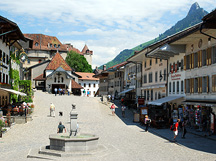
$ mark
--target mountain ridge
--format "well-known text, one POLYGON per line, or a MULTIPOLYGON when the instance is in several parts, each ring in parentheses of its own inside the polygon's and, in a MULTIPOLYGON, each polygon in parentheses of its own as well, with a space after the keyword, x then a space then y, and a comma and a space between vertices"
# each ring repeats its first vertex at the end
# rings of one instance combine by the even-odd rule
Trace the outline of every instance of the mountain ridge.
MULTIPOLYGON (((165 38, 183 30, 196 24, 201 22, 203 17, 207 14, 209 13, 202 8, 200 8, 199 4, 196 2, 191 5, 191 6, 186 17, 181 20, 180 20, 173 26, 169 29, 164 32, 154 39, 141 44, 131 49, 125 49, 118 54, 114 59, 110 61, 105 64, 107 68, 111 67, 115 65, 125 61, 134 54, 135 51, 139 51, 154 43, 155 43, 165 38)), ((103 65, 102 65, 98 68, 101 69, 102 69, 103 65)))

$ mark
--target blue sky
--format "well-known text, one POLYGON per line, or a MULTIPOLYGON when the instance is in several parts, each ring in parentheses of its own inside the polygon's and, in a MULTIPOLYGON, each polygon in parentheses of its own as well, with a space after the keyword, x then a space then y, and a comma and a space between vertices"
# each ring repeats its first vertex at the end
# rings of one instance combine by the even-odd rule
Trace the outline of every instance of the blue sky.
POLYGON ((41 33, 46 35, 55 36, 63 43, 70 43, 81 51, 86 43, 90 50, 93 50, 93 68, 94 68, 110 61, 123 50, 132 48, 140 44, 153 39, 175 24, 178 21, 186 16, 191 6, 194 2, 198 2, 201 8, 203 8, 210 13, 216 6, 215 0, 162 0, 113 0, 35 0, 6 0, 4 1, 0 1, 0 15, 7 18, 13 22, 17 23, 23 33, 41 33))

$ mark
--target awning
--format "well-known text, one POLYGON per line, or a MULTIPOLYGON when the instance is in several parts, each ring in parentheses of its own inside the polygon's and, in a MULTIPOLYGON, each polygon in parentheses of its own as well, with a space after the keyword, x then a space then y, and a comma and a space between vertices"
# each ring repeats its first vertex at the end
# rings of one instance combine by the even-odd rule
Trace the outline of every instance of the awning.
POLYGON ((166 87, 165 84, 160 84, 162 85, 155 85, 143 87, 141 88, 142 90, 147 89, 161 88, 166 87))
POLYGON ((119 95, 124 94, 132 90, 134 90, 134 88, 130 88, 128 89, 123 91, 117 94, 119 95))
POLYGON ((26 94, 12 89, 0 88, 0 90, 2 90, 15 94, 23 96, 26 96, 26 94))
POLYGON ((164 103, 172 101, 178 99, 183 98, 183 96, 167 96, 169 97, 165 97, 151 102, 148 102, 149 105, 158 105, 159 106, 163 104, 164 103))
POLYGON ((196 105, 207 106, 212 107, 212 106, 216 107, 216 101, 214 100, 205 100, 199 99, 201 100, 187 100, 183 101, 183 104, 190 105, 196 105))

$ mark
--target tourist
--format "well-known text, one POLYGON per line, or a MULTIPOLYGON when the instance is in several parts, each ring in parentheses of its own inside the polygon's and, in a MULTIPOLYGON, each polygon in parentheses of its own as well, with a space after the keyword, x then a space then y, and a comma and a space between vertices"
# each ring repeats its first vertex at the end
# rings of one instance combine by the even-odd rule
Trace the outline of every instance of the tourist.
POLYGON ((108 101, 111 101, 111 95, 109 93, 108 97, 108 101))
POLYGON ((59 88, 59 95, 61 95, 62 90, 63 89, 59 88))
POLYGON ((145 115, 145 123, 146 127, 145 131, 148 132, 148 129, 150 125, 151 121, 151 119, 147 116, 149 115, 145 115))
POLYGON ((56 97, 57 94, 57 88, 54 89, 55 95, 56 97))
POLYGON ((51 102, 50 109, 50 115, 51 117, 55 117, 55 105, 52 103, 51 102))
POLYGON ((183 132, 182 134, 182 138, 185 138, 185 134, 187 133, 186 127, 187 123, 187 120, 185 118, 182 124, 182 128, 183 132))
POLYGON ((122 104, 122 109, 121 107, 122 111, 122 117, 125 117, 125 112, 126 108, 124 104, 122 104))
POLYGON ((85 92, 86 92, 84 88, 83 92, 83 96, 85 96, 85 92))
POLYGON ((114 116, 115 114, 115 105, 113 103, 111 106, 112 115, 114 116))
POLYGON ((89 89, 87 92, 87 97, 89 97, 90 93, 89 89))
POLYGON ((66 133, 66 129, 64 125, 63 126, 61 121, 60 121, 58 126, 57 133, 63 133, 63 129, 65 129, 65 133, 66 133))
POLYGON ((68 87, 67 91, 68 93, 68 97, 70 95, 70 91, 68 87))
POLYGON ((178 128, 180 120, 181 119, 177 119, 177 122, 175 123, 173 133, 174 131, 174 138, 173 140, 175 143, 176 139, 176 138, 178 134, 178 128))

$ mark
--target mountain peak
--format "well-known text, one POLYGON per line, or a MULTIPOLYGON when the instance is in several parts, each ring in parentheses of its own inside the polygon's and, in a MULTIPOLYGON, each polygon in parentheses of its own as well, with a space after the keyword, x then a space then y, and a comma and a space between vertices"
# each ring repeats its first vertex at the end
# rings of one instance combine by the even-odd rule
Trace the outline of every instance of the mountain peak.
POLYGON ((200 9, 200 7, 198 3, 196 2, 193 4, 192 5, 188 13, 189 16, 190 14, 195 12, 196 10, 200 9))

